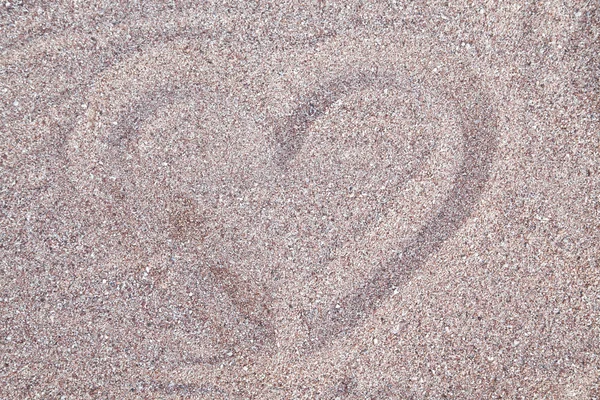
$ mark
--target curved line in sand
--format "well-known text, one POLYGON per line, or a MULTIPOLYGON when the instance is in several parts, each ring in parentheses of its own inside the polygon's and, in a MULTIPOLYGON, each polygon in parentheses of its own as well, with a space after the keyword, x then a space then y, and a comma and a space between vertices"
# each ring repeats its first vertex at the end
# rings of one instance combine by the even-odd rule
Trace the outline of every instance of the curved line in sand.
MULTIPOLYGON (((381 300, 392 292, 392 288, 404 284, 416 270, 421 267, 428 257, 440 248, 443 243, 457 232, 476 206, 487 181, 496 146, 495 133, 496 117, 492 107, 482 93, 471 94, 466 98, 459 98, 457 103, 464 105, 457 112, 461 117, 463 157, 454 184, 445 200, 433 217, 425 223, 412 240, 395 257, 388 260, 383 267, 351 293, 334 301, 335 306, 322 313, 307 309, 303 314, 312 316, 307 323, 309 331, 309 342, 303 349, 308 352, 321 348, 334 338, 350 331, 358 325, 362 319, 373 311, 381 300)), ((308 96, 280 126, 275 132, 276 154, 276 164, 284 170, 290 167, 289 162, 295 158, 302 148, 307 132, 313 122, 324 114, 327 109, 342 96, 372 86, 394 86, 396 81, 389 75, 380 76, 370 73, 364 73, 345 79, 339 79, 324 85, 308 96)))

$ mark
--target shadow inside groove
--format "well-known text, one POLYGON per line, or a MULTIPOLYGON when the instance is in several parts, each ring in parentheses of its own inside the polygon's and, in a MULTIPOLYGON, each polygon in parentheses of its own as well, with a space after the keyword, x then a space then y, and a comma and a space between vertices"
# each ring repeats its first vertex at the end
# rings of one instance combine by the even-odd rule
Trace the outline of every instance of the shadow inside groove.
MULTIPOLYGON (((452 97, 452 104, 460 105, 456 111, 459 116, 462 130, 462 160, 452 188, 434 216, 425 223, 415 237, 368 280, 351 293, 332 302, 332 307, 325 310, 310 309, 304 311, 309 331, 309 340, 304 347, 304 351, 311 352, 331 342, 334 338, 349 332, 378 307, 378 303, 392 292, 392 288, 404 284, 432 253, 436 252, 446 240, 452 236, 469 217, 479 200, 489 176, 489 171, 496 148, 496 116, 486 97, 473 87, 474 82, 467 82, 471 86, 465 89, 457 88, 448 96, 452 97)), ((378 76, 374 74, 361 74, 345 80, 337 80, 320 88, 298 107, 275 134, 276 150, 276 164, 283 169, 288 169, 290 161, 296 157, 302 147, 310 125, 341 97, 354 91, 374 86, 389 87, 398 83, 390 76, 378 76)))
MULTIPOLYGON (((162 109, 195 97, 206 96, 206 90, 196 85, 173 85, 169 83, 148 89, 133 101, 112 114, 115 124, 108 124, 97 140, 107 145, 103 157, 103 165, 115 176, 124 177, 113 182, 112 201, 121 208, 126 215, 135 217, 139 225, 157 232, 166 232, 167 236, 182 253, 193 254, 199 259, 203 258, 197 248, 207 235, 206 218, 211 216, 192 195, 181 192, 179 187, 171 185, 157 175, 155 181, 156 192, 140 192, 132 166, 138 167, 141 162, 137 156, 128 161, 127 155, 134 153, 147 120, 154 116, 162 109), (148 219, 148 209, 143 206, 144 200, 162 211, 148 219)), ((220 339, 231 347, 241 347, 244 343, 248 346, 268 353, 273 346, 274 340, 274 329, 269 319, 268 296, 264 290, 256 285, 243 280, 233 269, 223 266, 218 267, 208 266, 210 280, 203 280, 201 284, 210 284, 221 293, 225 294, 235 308, 241 327, 234 327, 222 332, 220 339), (235 333, 243 332, 242 338, 236 338, 235 333)), ((198 359, 191 363, 204 363, 206 360, 198 359)), ((146 179, 153 173, 146 171, 146 179)), ((203 303, 197 303, 197 307, 204 307, 203 303)))
POLYGON ((307 132, 313 122, 323 115, 330 106, 345 95, 369 87, 400 87, 401 82, 393 75, 380 75, 370 73, 361 73, 346 79, 337 79, 321 87, 311 94, 304 100, 275 132, 274 136, 276 148, 275 157, 275 164, 284 170, 297 155, 303 146, 307 132))

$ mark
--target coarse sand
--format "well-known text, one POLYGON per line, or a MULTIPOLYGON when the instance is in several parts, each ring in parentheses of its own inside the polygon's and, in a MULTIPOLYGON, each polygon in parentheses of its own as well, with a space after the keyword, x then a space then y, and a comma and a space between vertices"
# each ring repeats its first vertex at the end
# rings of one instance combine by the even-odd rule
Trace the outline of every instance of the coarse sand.
POLYGON ((0 399, 535 399, 600 399, 600 4, 596 1, 559 0, 514 2, 420 1, 126 1, 8 1, 0 7, 0 399))

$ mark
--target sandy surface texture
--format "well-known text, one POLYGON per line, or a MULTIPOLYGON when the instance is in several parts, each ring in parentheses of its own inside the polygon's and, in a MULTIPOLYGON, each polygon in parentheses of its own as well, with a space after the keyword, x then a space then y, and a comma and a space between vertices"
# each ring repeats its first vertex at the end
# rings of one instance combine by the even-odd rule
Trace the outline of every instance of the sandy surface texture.
POLYGON ((456 2, 394 1, 154 1, 108 2, 9 0, 0 4, 0 399, 493 399, 600 399, 600 6, 597 1, 456 2))

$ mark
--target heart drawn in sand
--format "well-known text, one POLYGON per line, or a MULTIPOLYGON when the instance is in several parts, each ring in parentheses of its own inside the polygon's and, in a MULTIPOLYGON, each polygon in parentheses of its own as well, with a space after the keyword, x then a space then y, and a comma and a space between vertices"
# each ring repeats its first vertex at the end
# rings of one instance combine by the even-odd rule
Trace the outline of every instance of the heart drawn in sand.
POLYGON ((323 58, 295 54, 303 62, 274 55, 272 59, 236 67, 224 54, 187 41, 160 45, 146 50, 103 72, 89 92, 87 109, 78 120, 70 138, 71 175, 82 194, 100 196, 114 213, 111 218, 129 242, 110 262, 117 262, 135 247, 157 273, 153 278, 195 291, 196 306, 205 309, 219 346, 271 349, 274 342, 311 352, 357 327, 393 289, 401 286, 468 219, 484 188, 495 147, 495 116, 482 88, 466 70, 452 70, 431 66, 434 55, 416 52, 376 53, 370 57, 388 57, 389 70, 379 71, 366 66, 358 44, 352 46, 358 54, 353 62, 336 62, 333 49, 323 48, 323 58))

